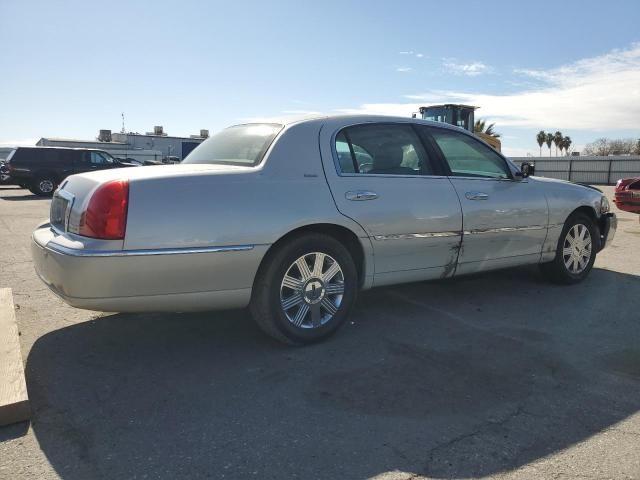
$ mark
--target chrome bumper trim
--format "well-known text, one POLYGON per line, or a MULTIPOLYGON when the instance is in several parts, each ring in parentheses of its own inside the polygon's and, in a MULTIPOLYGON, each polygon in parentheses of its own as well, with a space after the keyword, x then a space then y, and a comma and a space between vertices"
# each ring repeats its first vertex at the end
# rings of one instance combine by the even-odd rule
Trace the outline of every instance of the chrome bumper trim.
POLYGON ((255 245, 242 245, 224 246, 202 247, 172 248, 154 249, 116 250, 91 250, 75 249, 49 243, 42 248, 54 253, 77 257, 117 257, 140 256, 171 255, 213 253, 247 251, 253 249, 255 245))

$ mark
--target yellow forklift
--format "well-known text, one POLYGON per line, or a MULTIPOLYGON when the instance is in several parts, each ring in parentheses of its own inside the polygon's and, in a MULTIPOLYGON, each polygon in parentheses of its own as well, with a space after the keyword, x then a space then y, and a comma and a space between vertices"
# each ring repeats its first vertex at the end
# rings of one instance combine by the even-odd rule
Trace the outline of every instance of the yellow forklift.
POLYGON ((499 139, 490 135, 483 133, 474 132, 475 117, 474 119, 474 112, 478 107, 468 105, 456 104, 444 104, 442 105, 424 106, 419 108, 420 115, 422 119, 450 124, 463 128, 477 136, 498 151, 501 151, 501 143, 499 139))

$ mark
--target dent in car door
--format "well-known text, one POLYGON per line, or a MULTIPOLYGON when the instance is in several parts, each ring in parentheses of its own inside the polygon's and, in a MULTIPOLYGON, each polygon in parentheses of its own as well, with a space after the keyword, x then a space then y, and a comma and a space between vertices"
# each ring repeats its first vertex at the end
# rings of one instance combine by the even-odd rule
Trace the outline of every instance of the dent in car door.
POLYGON ((429 129, 452 171, 450 179, 462 204, 463 216, 463 246, 459 261, 457 272, 462 274, 518 264, 538 262, 547 233, 548 209, 545 195, 536 184, 525 179, 520 181, 514 180, 506 161, 492 149, 470 135, 434 127, 429 129))
POLYGON ((375 257, 375 285, 449 276, 455 269, 461 237, 462 218, 460 205, 452 185, 446 177, 426 174, 433 173, 428 154, 411 124, 370 124, 351 126, 344 130, 346 136, 338 134, 339 124, 330 120, 323 128, 320 136, 322 157, 329 185, 339 211, 359 223, 371 238, 375 257))

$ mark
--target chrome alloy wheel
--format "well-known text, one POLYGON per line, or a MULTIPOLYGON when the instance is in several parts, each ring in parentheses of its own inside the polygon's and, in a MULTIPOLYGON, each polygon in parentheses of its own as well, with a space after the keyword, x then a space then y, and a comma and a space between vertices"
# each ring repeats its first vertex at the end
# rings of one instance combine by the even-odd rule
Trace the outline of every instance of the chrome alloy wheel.
POLYGON ((301 328, 316 328, 325 324, 333 317, 341 305, 344 293, 344 275, 339 263, 329 255, 319 252, 312 252, 299 257, 287 270, 281 283, 280 292, 281 307, 287 319, 294 325, 301 328))
POLYGON ((39 190, 44 193, 51 193, 54 189, 54 185, 52 181, 48 179, 43 179, 45 180, 41 180, 38 184, 39 190))
POLYGON ((582 224, 575 224, 567 233, 563 245, 563 258, 564 264, 569 272, 576 275, 582 273, 588 265, 592 255, 592 242, 590 233, 587 227, 582 224))

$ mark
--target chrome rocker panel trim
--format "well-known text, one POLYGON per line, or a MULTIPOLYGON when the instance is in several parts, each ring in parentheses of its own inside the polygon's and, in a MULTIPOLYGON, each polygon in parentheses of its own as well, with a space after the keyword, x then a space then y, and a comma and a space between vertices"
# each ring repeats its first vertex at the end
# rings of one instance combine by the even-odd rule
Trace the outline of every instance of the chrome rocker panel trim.
POLYGON ((170 255, 213 253, 246 251, 254 249, 255 245, 214 246, 208 247, 195 247, 177 248, 155 249, 117 250, 88 250, 68 248, 57 244, 48 243, 44 248, 52 252, 64 255, 79 257, 116 257, 139 256, 170 255))

